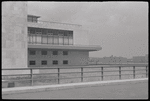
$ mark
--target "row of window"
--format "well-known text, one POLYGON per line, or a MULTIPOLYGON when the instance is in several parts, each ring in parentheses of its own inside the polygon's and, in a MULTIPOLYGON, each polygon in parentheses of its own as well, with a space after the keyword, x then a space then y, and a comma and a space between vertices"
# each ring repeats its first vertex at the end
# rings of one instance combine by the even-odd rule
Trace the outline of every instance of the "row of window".
MULTIPOLYGON (((47 60, 42 60, 41 63, 41 65, 47 65, 47 60)), ((29 61, 29 65, 36 65, 36 61, 29 61)), ((52 64, 55 65, 59 64, 58 63, 58 60, 53 60, 52 64)), ((68 60, 63 60, 63 64, 68 64, 68 60)))
POLYGON ((28 43, 37 44, 47 44, 62 45, 73 45, 73 37, 59 36, 50 36, 46 35, 48 36, 42 35, 28 35, 28 43))
MULTIPOLYGON (((34 50, 30 50, 29 53, 31 55, 36 55, 36 51, 34 50)), ((42 50, 41 53, 41 55, 47 55, 47 51, 46 50, 42 50)), ((58 51, 52 51, 53 56, 54 55, 58 55, 58 51)), ((68 51, 63 51, 63 55, 68 55, 68 51)))
POLYGON ((73 45, 73 31, 68 30, 64 30, 52 29, 38 28, 28 27, 28 42, 30 43, 37 44, 35 43, 40 44, 50 44, 65 45, 73 45))
POLYGON ((37 22, 37 17, 28 16, 27 18, 28 22, 37 22))
POLYGON ((28 27, 28 34, 32 35, 36 35, 34 34, 39 35, 45 35, 58 36, 64 36, 73 37, 73 31, 67 30, 51 29, 41 28, 28 27))

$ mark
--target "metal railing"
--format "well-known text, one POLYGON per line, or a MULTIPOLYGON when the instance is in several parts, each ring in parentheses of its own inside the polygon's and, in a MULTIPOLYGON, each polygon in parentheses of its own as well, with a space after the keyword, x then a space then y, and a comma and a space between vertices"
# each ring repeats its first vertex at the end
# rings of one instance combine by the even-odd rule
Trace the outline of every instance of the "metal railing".
POLYGON ((37 22, 28 21, 29 23, 33 23, 37 24, 35 23, 47 24, 51 24, 55 25, 53 24, 58 25, 63 25, 67 26, 80 27, 78 28, 82 27, 82 25, 76 24, 67 23, 55 22, 45 21, 41 20, 37 20, 37 22))
MULTIPOLYGON (((7 80, 3 79, 2 80, 2 82, 8 82, 12 81, 10 82, 24 81, 28 80, 31 81, 31 86, 35 85, 34 84, 33 80, 39 80, 43 79, 48 80, 57 79, 58 82, 56 83, 60 84, 60 80, 65 79, 71 79, 80 78, 82 83, 84 80, 84 78, 88 78, 97 77, 101 78, 101 81, 103 81, 105 76, 118 76, 121 81, 123 75, 133 75, 133 78, 137 78, 135 76, 137 75, 144 74, 147 79, 148 75, 148 66, 150 65, 146 64, 123 64, 125 65, 115 64, 117 65, 103 66, 84 66, 80 67, 80 66, 62 67, 56 67, 50 68, 52 67, 46 68, 38 68, 34 67, 30 68, 3 68, 2 71, 6 71, 7 70, 11 71, 16 70, 29 70, 30 72, 30 74, 24 74, 25 75, 30 75, 30 79, 13 80, 7 80), (35 73, 34 75, 33 71, 36 70, 45 70, 43 69, 48 69, 53 70, 51 69, 55 69, 58 71, 55 73, 35 73), (57 74, 57 77, 53 78, 35 78, 32 76, 37 75, 44 75, 46 74, 57 74), (74 77, 69 77, 69 76, 61 78, 60 74, 75 74, 73 73, 78 73, 82 76, 74 77), (77 69, 81 70, 77 72, 60 72, 60 70, 69 70, 72 69, 77 69), (90 76, 85 76, 83 75, 87 73, 99 73, 102 75, 90 76), (105 72, 117 72, 120 74, 116 75, 104 75, 105 72), (100 70, 92 71, 84 71, 84 69, 95 69, 93 68, 97 68, 100 70), (126 74, 122 74, 123 71, 133 71, 133 72, 129 74, 130 73, 126 74), (144 71, 147 73, 136 73, 136 71, 144 71), (127 67, 131 68, 133 69, 121 70, 127 67), (134 69, 137 67, 142 67, 142 69, 134 69), (116 70, 111 70, 111 68, 119 68, 116 70), (106 68, 109 70, 104 70, 106 68)), ((2 75, 2 79, 4 77, 5 76, 17 76, 24 75, 22 74, 14 74, 12 75, 2 75)))

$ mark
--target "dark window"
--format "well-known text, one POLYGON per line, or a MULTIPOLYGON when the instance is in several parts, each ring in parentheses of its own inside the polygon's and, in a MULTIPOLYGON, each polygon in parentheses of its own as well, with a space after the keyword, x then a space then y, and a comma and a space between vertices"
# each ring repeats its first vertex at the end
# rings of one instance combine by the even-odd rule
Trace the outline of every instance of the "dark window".
POLYGON ((59 63, 58 62, 57 60, 53 60, 53 63, 54 65, 59 63))
POLYGON ((30 50, 30 55, 35 55, 36 53, 36 51, 32 50, 30 50))
POLYGON ((58 34, 56 33, 52 34, 55 36, 58 36, 58 34))
POLYGON ((26 17, 28 18, 28 22, 37 22, 37 17, 30 16, 26 17))
POLYGON ((68 34, 66 33, 64 33, 64 36, 68 36, 68 34))
POLYGON ((29 17, 28 15, 28 22, 32 22, 32 17, 29 17))
POLYGON ((35 61, 29 61, 30 66, 31 65, 35 65, 36 64, 35 61))
POLYGON ((63 51, 63 55, 68 55, 68 51, 63 51))
POLYGON ((37 22, 37 18, 35 17, 31 18, 33 19, 33 22, 37 22))
POLYGON ((68 64, 68 60, 63 60, 63 64, 68 64))
POLYGON ((47 55, 47 51, 41 51, 42 56, 43 55, 47 55))
POLYGON ((46 60, 42 60, 44 61, 41 61, 41 65, 47 65, 47 61, 46 60))
POLYGON ((53 51, 53 55, 58 55, 58 51, 53 51))

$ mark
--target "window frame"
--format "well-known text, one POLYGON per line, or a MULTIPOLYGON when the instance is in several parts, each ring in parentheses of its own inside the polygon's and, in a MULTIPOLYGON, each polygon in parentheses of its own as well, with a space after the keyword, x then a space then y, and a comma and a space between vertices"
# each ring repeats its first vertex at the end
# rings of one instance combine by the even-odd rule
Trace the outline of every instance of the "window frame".
POLYGON ((47 60, 42 60, 41 63, 41 65, 47 65, 47 60), (44 62, 46 63, 43 63, 44 62))
POLYGON ((63 65, 68 65, 68 60, 63 60, 63 65), (66 62, 66 63, 65 64, 65 62, 66 62))
POLYGON ((53 51, 53 52, 52 51, 53 55, 58 55, 58 51, 53 51), (56 52, 57 52, 57 54, 53 54, 56 52))
POLYGON ((68 55, 68 51, 64 51, 63 50, 63 55, 66 55, 64 56, 68 55), (67 52, 67 54, 65 53, 67 52))
POLYGON ((32 65, 36 65, 36 61, 34 60, 30 60, 29 63, 30 67, 32 65), (32 63, 30 62, 34 62, 34 64, 32 63))
POLYGON ((58 65, 58 60, 53 60, 52 63, 54 65, 58 65), (56 63, 55 64, 55 62, 56 62, 56 63))
POLYGON ((47 55, 47 51, 48 50, 42 50, 41 52, 41 56, 42 55, 47 55), (45 53, 46 53, 46 54, 45 54, 45 53))
POLYGON ((29 54, 32 55, 36 55, 36 51, 34 50, 29 50, 29 54), (31 53, 35 52, 34 53, 34 54, 31 53))

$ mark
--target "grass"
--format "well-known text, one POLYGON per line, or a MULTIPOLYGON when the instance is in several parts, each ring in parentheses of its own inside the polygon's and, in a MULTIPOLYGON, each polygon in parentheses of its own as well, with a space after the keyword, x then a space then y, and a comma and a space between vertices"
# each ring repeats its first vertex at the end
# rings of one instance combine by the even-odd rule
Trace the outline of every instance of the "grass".
MULTIPOLYGON (((47 85, 56 84, 58 83, 58 74, 50 74, 46 75, 33 75, 33 79, 42 79, 40 80, 34 80, 33 83, 35 85, 47 85), (47 79, 45 81, 45 78, 49 78, 47 79), (51 79, 53 80, 50 80, 51 79)), ((93 71, 100 71, 98 72, 88 73, 84 73, 83 75, 85 78, 83 78, 83 82, 96 81, 100 81, 102 80, 100 76, 102 75, 101 74, 101 68, 84 68, 83 70, 84 72, 93 71), (91 77, 86 78, 88 76, 98 76, 100 77, 91 77)), ((118 76, 104 76, 103 79, 104 80, 115 80, 119 79, 119 68, 105 68, 104 67, 103 72, 104 70, 103 75, 116 75, 118 76), (104 72, 106 71, 110 71, 112 70, 117 70, 117 72, 104 72)), ((30 79, 30 75, 23 75, 19 77, 14 76, 8 77, 3 77, 3 79, 8 80, 8 79, 13 80, 17 80, 30 79)), ((75 78, 73 79, 61 79, 60 82, 59 80, 60 84, 70 83, 74 83, 81 82, 81 78, 75 78)), ((81 73, 71 73, 69 74, 60 74, 59 77, 62 78, 81 77, 81 73)), ((15 87, 24 86, 30 86, 31 84, 31 80, 27 80, 29 81, 19 81, 15 82, 15 87)), ((122 75, 121 78, 122 79, 132 79, 133 77, 133 71, 122 71, 121 74, 130 74, 132 75, 122 75)), ((75 69, 60 69, 60 73, 73 72, 81 72, 81 69, 79 68, 75 69)), ((54 70, 46 70, 40 71, 44 73, 46 71, 48 73, 57 73, 57 68, 56 70, 52 69, 54 70)), ((138 75, 135 75, 135 78, 141 78, 146 77, 146 74, 142 74, 138 75)), ((122 67, 121 70, 133 70, 133 68, 131 67, 122 67)), ((137 71, 135 72, 136 74, 141 73, 146 73, 146 71, 144 70, 142 71, 137 71)), ((140 67, 136 67, 135 70, 141 69, 145 69, 146 68, 140 67)))

